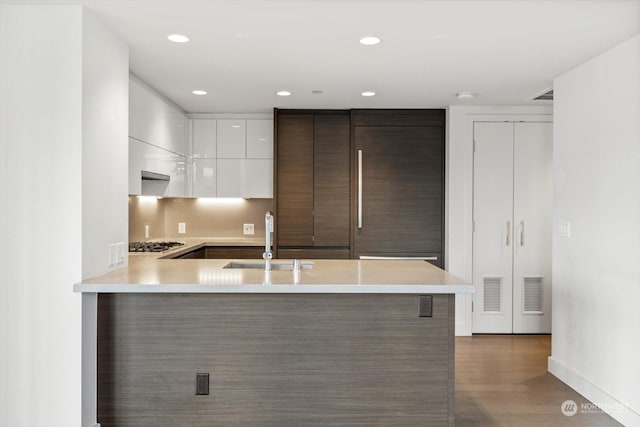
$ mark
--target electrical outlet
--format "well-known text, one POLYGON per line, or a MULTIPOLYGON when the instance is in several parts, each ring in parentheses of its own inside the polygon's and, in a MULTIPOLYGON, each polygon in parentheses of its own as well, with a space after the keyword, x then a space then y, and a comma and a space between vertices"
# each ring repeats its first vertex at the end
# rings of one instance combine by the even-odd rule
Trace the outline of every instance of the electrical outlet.
POLYGON ((419 295, 419 317, 432 317, 433 313, 433 295, 419 295))
POLYGON ((559 236, 561 237, 565 237, 569 238, 571 234, 571 223, 568 221, 561 221, 559 224, 559 236))
POLYGON ((148 239, 150 235, 150 227, 149 225, 145 225, 144 228, 144 235, 145 239, 148 239))
POLYGON ((186 223, 182 222, 178 223, 178 233, 181 234, 185 234, 186 232, 186 223))
POLYGON ((254 235, 255 233, 254 228, 254 224, 245 224, 244 223, 243 228, 244 235, 254 235))
POLYGON ((195 394, 198 395, 209 395, 209 373, 197 373, 196 376, 196 387, 195 394))

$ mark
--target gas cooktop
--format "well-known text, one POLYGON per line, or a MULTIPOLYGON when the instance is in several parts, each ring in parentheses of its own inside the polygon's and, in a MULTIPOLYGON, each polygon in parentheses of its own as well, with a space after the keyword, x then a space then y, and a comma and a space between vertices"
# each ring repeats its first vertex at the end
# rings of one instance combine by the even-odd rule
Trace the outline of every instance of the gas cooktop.
POLYGON ((163 252, 175 247, 184 245, 184 243, 176 242, 129 242, 129 252, 163 252))

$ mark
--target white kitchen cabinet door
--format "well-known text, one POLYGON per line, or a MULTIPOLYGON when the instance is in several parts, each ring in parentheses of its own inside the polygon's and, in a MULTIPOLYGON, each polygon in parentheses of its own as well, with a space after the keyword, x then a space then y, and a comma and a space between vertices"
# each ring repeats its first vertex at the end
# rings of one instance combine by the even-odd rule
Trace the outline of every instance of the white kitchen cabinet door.
POLYGON ((167 150, 137 140, 133 138, 129 138, 129 194, 134 195, 149 195, 173 197, 184 197, 186 194, 186 184, 185 180, 187 167, 187 158, 167 150), (156 181, 142 180, 142 171, 146 171, 169 176, 169 181, 156 181))
POLYGON ((170 197, 185 197, 185 178, 187 158, 167 150, 143 143, 146 145, 145 156, 145 160, 143 170, 169 176, 169 181, 143 180, 141 185, 142 191, 142 195, 150 195, 170 197))
POLYGON ((129 187, 129 195, 142 195, 142 187, 141 172, 145 166, 145 154, 146 144, 135 139, 129 137, 129 175, 128 179, 129 187))
POLYGON ((552 144, 552 123, 515 123, 514 128, 515 145, 514 156, 514 250, 513 327, 514 333, 551 333, 551 268, 553 175, 552 144))
POLYGON ((232 159, 242 159, 246 157, 246 120, 234 119, 221 119, 217 121, 217 158, 232 159))
POLYGON ((213 119, 194 119, 192 125, 192 158, 216 158, 217 136, 217 122, 213 119))
POLYGON ((195 197, 217 197, 217 186, 216 159, 193 159, 192 164, 192 195, 195 197))
POLYGON ((273 198, 273 159, 246 159, 242 161, 242 184, 241 193, 243 198, 273 198))
POLYGON ((217 159, 217 197, 237 198, 242 197, 242 159, 217 159))
POLYGON ((186 154, 187 129, 188 119, 181 111, 137 81, 130 79, 129 90, 129 136, 136 139, 182 155, 186 154))
POLYGON ((492 333, 512 333, 512 313, 513 201, 513 125, 509 123, 475 123, 474 130, 475 149, 474 155, 473 210, 474 223, 473 246, 473 283, 475 287, 473 309, 473 332, 492 333))
POLYGON ((247 149, 246 156, 249 159, 269 159, 273 158, 273 120, 247 120, 246 125, 246 151, 247 149))
POLYGON ((473 281, 475 288, 473 311, 473 333, 549 333, 551 324, 551 287, 552 153, 552 123, 475 122, 474 127, 474 165, 473 206, 474 216, 473 253, 473 281))

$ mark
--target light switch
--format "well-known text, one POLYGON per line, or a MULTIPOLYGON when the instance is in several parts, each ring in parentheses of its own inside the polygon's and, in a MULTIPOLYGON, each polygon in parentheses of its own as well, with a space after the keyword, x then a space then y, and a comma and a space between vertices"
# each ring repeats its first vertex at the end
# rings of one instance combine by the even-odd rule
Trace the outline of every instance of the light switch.
POLYGON ((181 234, 185 234, 186 232, 186 223, 182 222, 178 223, 178 233, 181 234))
POLYGON ((113 243, 108 245, 108 268, 111 268, 115 266, 116 262, 117 255, 116 250, 116 245, 117 244, 113 243))
POLYGON ((570 237, 571 225, 569 221, 561 221, 559 224, 559 236, 562 237, 570 237))
POLYGON ((124 264, 126 257, 125 242, 118 242, 116 245, 116 265, 120 265, 124 264))

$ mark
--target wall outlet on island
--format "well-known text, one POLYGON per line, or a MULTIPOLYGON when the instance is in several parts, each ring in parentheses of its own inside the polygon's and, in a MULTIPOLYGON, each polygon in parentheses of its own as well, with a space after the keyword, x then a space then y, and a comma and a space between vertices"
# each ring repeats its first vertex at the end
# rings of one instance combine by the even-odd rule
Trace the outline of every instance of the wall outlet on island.
POLYGON ((178 233, 181 234, 185 234, 186 232, 186 223, 182 222, 178 223, 178 233))
POLYGON ((254 224, 244 224, 243 227, 243 234, 246 235, 254 235, 254 224))

